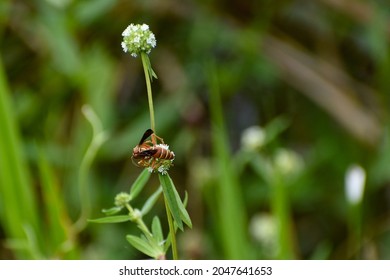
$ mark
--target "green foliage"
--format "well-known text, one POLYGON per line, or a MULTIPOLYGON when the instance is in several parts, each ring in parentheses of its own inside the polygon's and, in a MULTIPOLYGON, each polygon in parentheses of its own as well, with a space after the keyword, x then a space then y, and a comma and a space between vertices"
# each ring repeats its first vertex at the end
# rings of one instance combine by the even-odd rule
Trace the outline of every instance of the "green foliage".
POLYGON ((179 230, 177 246, 183 259, 280 258, 327 259, 388 259, 390 255, 389 204, 390 161, 389 128, 389 13, 386 1, 347 1, 343 6, 331 1, 282 1, 276 5, 271 1, 201 1, 164 3, 160 1, 2 1, 0 5, 0 258, 19 259, 114 259, 145 258, 137 250, 157 259, 173 245, 166 224, 166 210, 162 206, 166 201, 174 232, 186 225, 193 229, 179 230), (145 61, 148 78, 159 77, 149 85, 154 92, 154 117, 158 133, 176 154, 174 165, 163 180, 134 166, 131 161, 131 153, 143 132, 151 126, 142 63, 121 52, 121 32, 130 22, 147 23, 156 34, 157 46, 145 61), (355 163, 363 167, 367 177, 362 204, 351 206, 345 197, 344 180, 348 167, 355 163), (124 190, 131 198, 130 204, 137 215, 129 216, 126 208, 111 204, 113 197, 124 190), (249 147, 242 138, 251 126, 263 132, 265 137, 249 147), (290 173, 290 164, 283 159, 300 158, 300 171, 290 173), (85 223, 91 219, 103 222, 118 221, 108 225, 85 223), (137 217, 141 217, 145 227, 139 224, 132 222, 137 217), (187 193, 183 201, 177 195, 187 193), (124 248, 126 240, 132 245, 124 248))
POLYGON ((192 227, 192 224, 188 214, 177 192, 172 180, 167 173, 164 175, 159 173, 159 177, 162 188, 166 199, 168 204, 168 208, 177 225, 179 229, 183 231, 183 222, 187 224, 190 227, 192 227))
POLYGON ((21 141, 19 137, 18 128, 12 110, 10 95, 3 67, 2 61, 0 61, 0 130, 2 131, 0 139, 0 166, 1 174, 0 178, 1 202, 1 218, 3 229, 10 238, 17 239, 20 243, 25 243, 26 251, 18 252, 20 258, 30 258, 42 254, 40 246, 32 243, 41 242, 39 232, 39 221, 35 195, 33 191, 33 186, 29 180, 30 176, 22 152, 21 141), (29 232, 33 238, 28 237, 29 232))
POLYGON ((116 215, 118 216, 113 216, 100 218, 96 219, 90 219, 89 222, 98 223, 117 223, 126 222, 131 220, 130 216, 126 215, 116 215))
POLYGON ((136 198, 141 191, 145 186, 150 177, 151 173, 146 169, 144 169, 134 182, 131 187, 130 190, 130 198, 132 199, 136 198))

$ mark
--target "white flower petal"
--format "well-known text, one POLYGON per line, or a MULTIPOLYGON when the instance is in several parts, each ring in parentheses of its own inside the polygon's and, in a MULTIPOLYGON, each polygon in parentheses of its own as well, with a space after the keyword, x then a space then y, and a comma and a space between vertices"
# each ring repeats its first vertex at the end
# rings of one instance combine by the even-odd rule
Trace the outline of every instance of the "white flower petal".
POLYGON ((353 165, 348 168, 348 169, 346 173, 345 180, 345 189, 346 197, 349 203, 353 204, 357 204, 361 202, 363 197, 366 175, 365 171, 361 166, 357 165, 353 165))
POLYGON ((121 45, 123 49, 124 52, 127 52, 128 50, 126 45, 123 41, 121 44, 121 45))
POLYGON ((145 31, 149 29, 149 26, 146 24, 142 24, 141 29, 141 30, 145 31))

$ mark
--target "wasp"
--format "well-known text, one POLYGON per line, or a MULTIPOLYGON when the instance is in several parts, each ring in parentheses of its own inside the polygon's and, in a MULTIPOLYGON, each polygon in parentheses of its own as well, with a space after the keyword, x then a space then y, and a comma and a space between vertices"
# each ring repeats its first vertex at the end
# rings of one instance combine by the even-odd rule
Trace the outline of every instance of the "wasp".
POLYGON ((140 167, 148 167, 152 171, 157 170, 162 173, 166 173, 175 157, 174 151, 169 150, 169 146, 164 143, 163 139, 157 136, 152 129, 146 130, 137 146, 133 148, 132 159, 135 164, 140 167), (150 136, 151 140, 147 140, 150 136), (159 144, 158 145, 157 140, 159 140, 159 144))

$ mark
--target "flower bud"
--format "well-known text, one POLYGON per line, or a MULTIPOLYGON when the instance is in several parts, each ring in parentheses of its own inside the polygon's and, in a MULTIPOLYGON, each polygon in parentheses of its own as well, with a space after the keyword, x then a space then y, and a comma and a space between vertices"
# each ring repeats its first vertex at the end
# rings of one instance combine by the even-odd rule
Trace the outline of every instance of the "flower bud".
POLYGON ((118 194, 117 194, 115 198, 115 205, 121 207, 125 207, 125 206, 131 199, 130 195, 128 193, 122 192, 118 194))

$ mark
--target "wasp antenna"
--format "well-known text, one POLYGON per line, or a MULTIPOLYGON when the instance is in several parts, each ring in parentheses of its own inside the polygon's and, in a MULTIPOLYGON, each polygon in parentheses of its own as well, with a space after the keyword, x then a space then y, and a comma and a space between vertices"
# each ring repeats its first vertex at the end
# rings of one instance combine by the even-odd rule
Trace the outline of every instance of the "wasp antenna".
POLYGON ((152 129, 147 129, 141 139, 139 143, 139 145, 140 145, 145 142, 145 141, 148 137, 154 133, 152 129))

